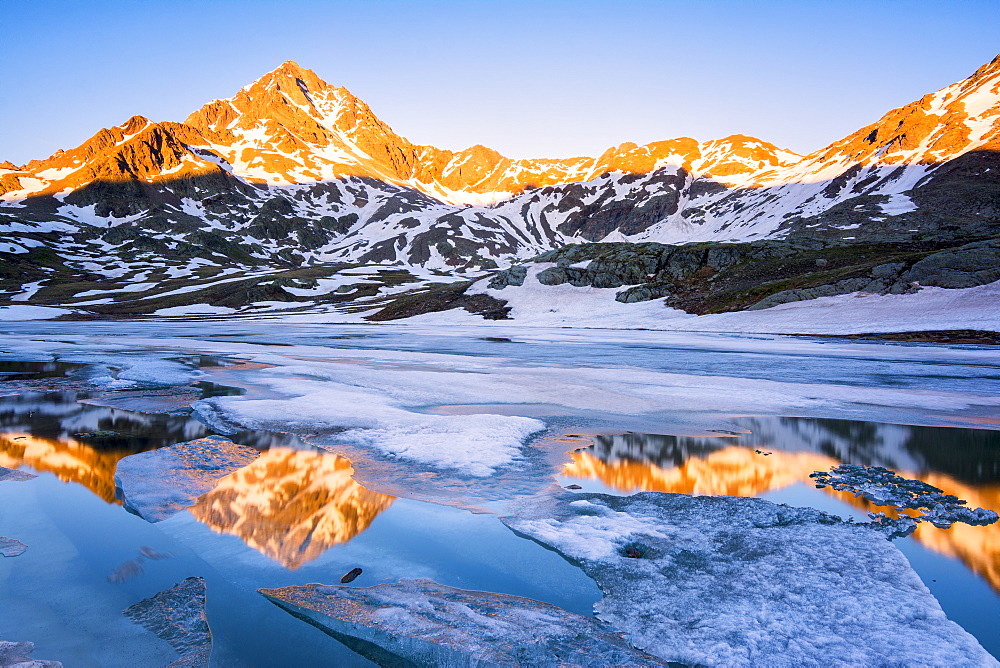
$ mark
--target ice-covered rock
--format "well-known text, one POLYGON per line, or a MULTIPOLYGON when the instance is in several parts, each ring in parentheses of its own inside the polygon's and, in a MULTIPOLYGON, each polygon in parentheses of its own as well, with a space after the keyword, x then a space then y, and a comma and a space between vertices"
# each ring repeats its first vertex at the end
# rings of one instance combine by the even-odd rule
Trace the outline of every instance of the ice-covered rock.
POLYGON ((26 551, 27 545, 15 539, 0 536, 0 556, 7 557, 15 557, 20 555, 26 551))
POLYGON ((510 528, 556 550, 579 565, 595 580, 606 596, 595 607, 598 618, 625 632, 633 645, 667 660, 702 665, 999 665, 974 638, 950 620, 899 551, 870 525, 851 523, 813 509, 789 507, 754 498, 704 497, 643 492, 629 497, 563 493, 531 498, 512 505, 511 515, 501 518, 510 528))
POLYGON ((204 579, 200 577, 189 577, 172 587, 127 608, 123 614, 134 622, 142 626, 170 644, 182 656, 172 667, 208 666, 212 648, 212 636, 206 616, 206 589, 204 579))
POLYGON ((38 477, 39 476, 15 469, 11 469, 0 466, 0 482, 7 481, 27 481, 38 477))
POLYGON ((259 590, 265 597, 288 612, 347 642, 352 648, 382 665, 411 661, 419 665, 454 666, 606 666, 610 665, 653 666, 667 665, 663 661, 631 647, 618 633, 596 620, 544 603, 511 595, 451 588, 425 578, 363 588, 316 584, 259 590))
POLYGON ((921 480, 909 479, 896 475, 894 471, 882 467, 845 464, 831 468, 829 472, 817 471, 809 475, 815 480, 816 488, 824 488, 828 486, 837 491, 851 491, 857 497, 862 497, 877 506, 889 506, 901 511, 905 509, 919 511, 919 515, 900 514, 894 518, 887 516, 885 512, 868 513, 875 523, 885 528, 890 538, 901 537, 912 533, 920 522, 929 522, 938 528, 947 529, 955 523, 963 523, 975 526, 984 526, 995 523, 1000 519, 996 511, 980 508, 972 509, 967 507, 967 502, 921 480))
POLYGON ((115 476, 116 492, 126 509, 151 522, 161 521, 193 505, 198 497, 214 488, 218 480, 251 463, 259 456, 259 452, 252 447, 236 444, 222 437, 207 437, 125 457, 118 462, 115 476))
POLYGON ((63 663, 56 661, 51 661, 27 658, 35 649, 34 642, 13 642, 0 640, 0 667, 5 668, 62 668, 63 663))

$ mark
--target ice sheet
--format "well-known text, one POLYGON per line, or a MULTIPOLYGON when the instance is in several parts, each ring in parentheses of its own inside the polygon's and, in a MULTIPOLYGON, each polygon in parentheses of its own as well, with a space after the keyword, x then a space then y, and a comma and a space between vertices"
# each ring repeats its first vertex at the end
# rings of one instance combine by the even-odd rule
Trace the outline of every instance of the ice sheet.
POLYGON ((260 454, 252 448, 236 444, 222 437, 210 436, 204 438, 125 457, 118 462, 115 478, 115 483, 125 508, 150 522, 160 522, 194 504, 198 497, 211 490, 220 479, 249 464, 260 454))
POLYGON ((552 548, 580 565, 600 586, 606 597, 594 607, 599 618, 626 633, 633 645, 667 660, 700 665, 1000 665, 972 637, 949 619, 900 553, 879 532, 866 525, 850 524, 815 510, 777 505, 760 499, 643 493, 627 497, 563 493, 532 498, 515 505, 503 521, 516 531, 552 548))
POLYGON ((363 654, 383 665, 396 665, 400 658, 421 665, 456 666, 664 666, 665 662, 629 646, 611 629, 592 618, 572 613, 549 604, 509 595, 460 589, 441 585, 428 579, 416 579, 364 588, 314 584, 276 589, 261 589, 260 593, 276 605, 319 628, 377 645, 383 652, 373 648, 363 654))

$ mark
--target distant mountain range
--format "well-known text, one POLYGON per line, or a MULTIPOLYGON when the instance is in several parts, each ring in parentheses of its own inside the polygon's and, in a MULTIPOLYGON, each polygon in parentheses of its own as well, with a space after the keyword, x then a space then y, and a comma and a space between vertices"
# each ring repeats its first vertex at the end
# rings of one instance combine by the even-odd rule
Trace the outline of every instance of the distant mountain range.
POLYGON ((407 282, 452 278, 505 267, 571 244, 748 244, 764 240, 807 241, 824 246, 874 245, 932 251, 1000 237, 1000 56, 964 80, 890 112, 872 124, 805 157, 743 134, 705 142, 683 137, 644 145, 621 144, 596 157, 514 160, 480 145, 457 152, 412 143, 381 122, 363 101, 289 61, 224 100, 213 100, 180 123, 154 122, 139 116, 98 133, 76 148, 19 166, 0 162, 0 254, 7 268, 0 273, 0 300, 90 306, 95 313, 149 312, 149 306, 184 302, 158 299, 166 293, 185 294, 242 278, 240 295, 205 292, 207 302, 233 306, 321 297, 338 303, 404 289, 407 282), (333 275, 323 267, 383 264, 378 290, 322 291, 333 275), (103 306, 136 300, 148 302, 130 311, 103 306))

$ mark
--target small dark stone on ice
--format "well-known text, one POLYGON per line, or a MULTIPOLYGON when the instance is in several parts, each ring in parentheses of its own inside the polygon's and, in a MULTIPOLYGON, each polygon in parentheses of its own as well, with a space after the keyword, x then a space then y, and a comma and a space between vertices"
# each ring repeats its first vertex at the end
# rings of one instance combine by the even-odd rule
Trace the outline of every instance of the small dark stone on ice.
POLYGON ((361 575, 363 571, 361 568, 354 568, 343 576, 340 581, 345 584, 354 581, 357 577, 361 575))
POLYGON ((633 546, 628 546, 625 550, 625 556, 631 558, 641 558, 644 556, 642 551, 637 548, 633 546))
POLYGON ((570 489, 575 490, 582 489, 581 485, 572 484, 567 486, 566 485, 566 489, 570 489))

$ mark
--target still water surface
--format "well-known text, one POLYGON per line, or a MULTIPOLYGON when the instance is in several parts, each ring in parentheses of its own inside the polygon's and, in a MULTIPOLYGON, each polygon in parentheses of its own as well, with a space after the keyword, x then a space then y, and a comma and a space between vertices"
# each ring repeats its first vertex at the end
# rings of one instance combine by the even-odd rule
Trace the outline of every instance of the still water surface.
MULTIPOLYGON (((215 639, 214 663, 238 666, 368 664, 344 646, 270 604, 256 593, 257 588, 334 581, 355 566, 365 570, 354 585, 365 586, 407 577, 428 577, 447 585, 527 596, 588 615, 601 594, 591 580, 556 554, 509 532, 494 516, 383 494, 356 483, 352 461, 309 445, 296 435, 256 431, 230 436, 263 452, 259 460, 227 477, 189 509, 159 524, 150 524, 124 511, 116 494, 113 472, 121 457, 213 434, 211 429, 188 415, 191 400, 241 392, 238 388, 201 383, 191 387, 99 394, 78 389, 51 390, 30 383, 77 373, 82 366, 53 363, 3 363, 0 373, 9 394, 0 398, 0 465, 40 474, 34 481, 0 483, 0 534, 20 539, 30 547, 23 557, 0 560, 0 610, 5 610, 0 636, 37 643, 36 657, 67 660, 69 666, 127 665, 173 660, 169 646, 158 646, 120 617, 124 608, 191 575, 205 576, 208 586, 208 615, 215 639), (144 545, 171 557, 128 568, 144 545)), ((1000 431, 810 418, 741 416, 709 435, 579 432, 549 438, 570 453, 554 473, 559 484, 619 495, 641 491, 754 496, 865 520, 869 505, 846 494, 813 488, 807 474, 842 463, 884 466, 930 483, 979 507, 1000 509, 1000 431)), ((974 634, 991 653, 1000 654, 1000 526, 939 529, 923 524, 912 537, 895 541, 952 618, 974 634)), ((552 481, 547 478, 535 482, 539 489, 552 481)))

